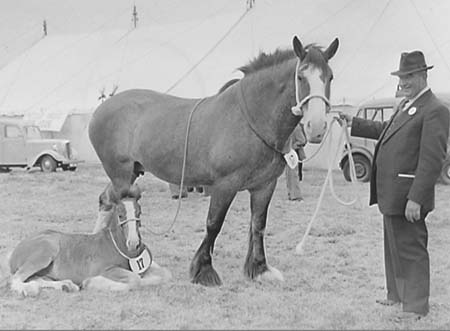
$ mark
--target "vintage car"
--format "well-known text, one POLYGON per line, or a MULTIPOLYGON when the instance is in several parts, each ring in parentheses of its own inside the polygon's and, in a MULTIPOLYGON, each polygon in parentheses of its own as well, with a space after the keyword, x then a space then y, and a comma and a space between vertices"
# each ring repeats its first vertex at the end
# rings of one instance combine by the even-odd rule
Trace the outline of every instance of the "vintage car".
POLYGON ((0 170, 4 172, 9 171, 11 167, 20 167, 30 169, 33 167, 40 167, 43 172, 53 172, 59 167, 65 170, 75 171, 80 160, 76 160, 76 153, 72 148, 69 140, 61 139, 44 139, 38 126, 34 125, 33 122, 25 121, 21 119, 0 119, 0 170))
MULTIPOLYGON (((351 136, 350 139, 352 154, 355 164, 356 176, 359 181, 366 182, 370 180, 371 166, 376 140, 351 136)), ((400 100, 399 98, 381 98, 364 103, 359 107, 355 116, 360 118, 381 121, 389 120, 400 100)), ((440 180, 446 184, 450 184, 450 138, 449 138, 447 150, 447 157, 444 163, 441 173, 440 180)), ((349 154, 349 150, 345 148, 339 164, 344 176, 346 180, 350 181, 349 154)), ((450 110, 450 95, 444 94, 437 94, 437 95, 450 110)))

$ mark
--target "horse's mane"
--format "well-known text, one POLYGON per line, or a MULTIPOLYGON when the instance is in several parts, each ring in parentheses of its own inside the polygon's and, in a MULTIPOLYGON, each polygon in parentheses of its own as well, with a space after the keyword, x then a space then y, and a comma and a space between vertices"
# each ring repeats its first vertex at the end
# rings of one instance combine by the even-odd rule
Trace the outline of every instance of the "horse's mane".
MULTIPOLYGON (((253 59, 247 64, 238 68, 244 75, 247 75, 258 71, 262 69, 276 65, 282 63, 291 59, 296 56, 292 49, 277 49, 272 53, 268 54, 262 51, 253 59)), ((314 43, 305 46, 305 51, 313 48, 319 51, 317 52, 310 52, 309 54, 311 62, 320 63, 323 59, 323 48, 314 43)), ((238 81, 240 79, 232 79, 224 84, 219 90, 218 93, 219 94, 238 81)))
MULTIPOLYGON (((246 75, 275 65, 280 64, 288 60, 295 58, 295 52, 291 49, 281 49, 277 48, 273 53, 268 54, 262 51, 253 59, 247 64, 237 69, 246 75)), ((322 48, 314 44, 309 44, 304 47, 307 51, 312 48, 316 49, 320 52, 312 52, 310 53, 312 57, 311 60, 312 62, 319 61, 319 54, 322 55, 322 48)))

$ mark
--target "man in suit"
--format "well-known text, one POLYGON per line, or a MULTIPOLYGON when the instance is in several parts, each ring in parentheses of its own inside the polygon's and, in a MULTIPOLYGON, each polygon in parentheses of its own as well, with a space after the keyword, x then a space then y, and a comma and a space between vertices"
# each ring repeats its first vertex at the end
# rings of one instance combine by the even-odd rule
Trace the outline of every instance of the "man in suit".
MULTIPOLYGON (((303 199, 300 187, 300 181, 302 181, 303 176, 302 169, 303 171, 302 163, 300 163, 292 170, 287 164, 285 170, 286 182, 288 195, 288 199, 292 201, 303 201, 303 199)), ((306 144, 306 138, 302 124, 299 123, 294 129, 294 130, 289 138, 289 144, 291 148, 295 150, 300 161, 302 161, 307 158, 304 151, 304 147, 306 144)))
POLYGON ((436 97, 427 85, 427 72, 434 66, 427 66, 422 51, 412 51, 401 54, 399 70, 391 73, 399 78, 398 95, 404 96, 391 119, 383 123, 351 117, 340 113, 341 119, 345 119, 351 126, 351 134, 355 136, 378 139, 374 153, 370 185, 370 205, 377 204, 383 216, 384 236, 384 254, 387 298, 376 302, 389 306, 402 303, 403 312, 396 319, 418 319, 429 312, 429 294, 430 282, 429 257, 427 248, 428 236, 425 220, 428 213, 434 209, 435 195, 435 185, 438 178, 445 158, 449 131, 449 111, 436 97))

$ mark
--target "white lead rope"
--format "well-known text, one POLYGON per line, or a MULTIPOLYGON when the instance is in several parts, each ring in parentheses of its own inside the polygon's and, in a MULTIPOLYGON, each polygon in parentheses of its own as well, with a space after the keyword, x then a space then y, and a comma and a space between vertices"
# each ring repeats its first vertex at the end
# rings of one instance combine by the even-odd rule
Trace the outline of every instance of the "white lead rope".
MULTIPOLYGON (((297 254, 303 254, 303 246, 310 232, 312 225, 316 218, 322 202, 327 184, 329 182, 331 192, 334 198, 340 203, 347 206, 354 204, 358 201, 358 195, 351 201, 345 202, 338 198, 334 190, 332 178, 332 171, 334 162, 336 162, 337 157, 340 153, 340 149, 338 148, 335 155, 333 159, 329 158, 329 164, 327 174, 319 196, 319 198, 313 215, 309 223, 301 241, 297 244, 296 249, 297 254)), ((338 146, 341 146, 343 137, 345 140, 345 144, 349 150, 350 176, 352 185, 356 185, 356 174, 353 157, 352 156, 350 143, 346 121, 342 121, 341 128, 342 126, 342 131, 339 140, 338 146)), ((334 122, 338 122, 336 118, 333 118, 329 128, 323 140, 330 134, 329 142, 331 151, 331 144, 332 140, 330 131, 332 130, 332 126, 334 122)))

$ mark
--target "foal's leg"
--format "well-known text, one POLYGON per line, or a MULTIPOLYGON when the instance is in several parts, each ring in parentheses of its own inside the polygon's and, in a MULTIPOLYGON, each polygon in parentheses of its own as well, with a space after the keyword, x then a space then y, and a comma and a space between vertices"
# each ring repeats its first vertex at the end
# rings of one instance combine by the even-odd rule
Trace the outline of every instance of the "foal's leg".
POLYGON ((222 284, 221 280, 219 276, 212 266, 212 260, 211 253, 213 252, 215 240, 220 231, 223 224, 226 213, 237 192, 229 190, 228 191, 219 185, 216 185, 212 191, 206 226, 207 233, 196 253, 191 263, 190 270, 190 275, 192 283, 198 283, 207 286, 217 286, 222 284))
POLYGON ((94 289, 110 291, 125 291, 139 287, 140 283, 140 277, 136 274, 128 270, 118 267, 111 267, 100 275, 84 280, 82 284, 82 289, 94 289))
POLYGON ((265 186, 255 189, 250 190, 251 208, 251 220, 249 234, 249 244, 248 251, 244 267, 244 274, 251 279, 273 279, 282 281, 283 277, 280 271, 268 265, 265 254, 264 241, 264 234, 266 223, 268 208, 271 199, 276 185, 276 179, 274 181, 265 186))
POLYGON ((79 286, 78 286, 69 279, 63 280, 53 280, 49 278, 45 277, 38 277, 33 279, 33 281, 37 282, 40 288, 50 288, 67 292, 75 292, 80 290, 79 286))
POLYGON ((146 271, 140 281, 140 285, 142 286, 146 286, 157 285, 163 283, 164 283, 170 280, 172 276, 169 270, 160 266, 155 262, 153 261, 149 268, 146 271))
MULTIPOLYGON (((34 296, 38 294, 40 289, 40 284, 35 280, 29 279, 34 275, 40 271, 48 267, 52 262, 56 253, 52 246, 45 243, 43 245, 35 248, 35 250, 30 252, 25 261, 24 261, 13 275, 11 279, 11 289, 16 292, 25 296, 34 296)), ((15 258, 14 253, 10 258, 15 258)))

